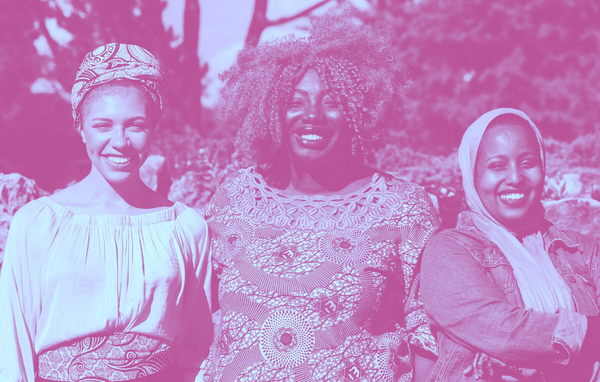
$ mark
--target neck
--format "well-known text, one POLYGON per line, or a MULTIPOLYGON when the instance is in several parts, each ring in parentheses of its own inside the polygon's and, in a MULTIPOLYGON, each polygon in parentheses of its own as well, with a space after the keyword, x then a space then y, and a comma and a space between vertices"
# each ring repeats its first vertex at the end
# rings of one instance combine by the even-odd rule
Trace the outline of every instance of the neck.
POLYGON ((338 192, 343 190, 353 183, 361 179, 372 176, 375 171, 370 168, 361 164, 354 159, 326 166, 316 166, 306 167, 296 164, 290 161, 290 181, 287 190, 302 194, 328 194, 338 192))
POLYGON ((146 201, 149 189, 142 181, 138 173, 130 179, 121 183, 114 183, 108 182, 96 168, 92 164, 92 170, 81 182, 87 192, 88 198, 104 203, 116 205, 125 203, 130 206, 138 208, 146 208, 146 201))

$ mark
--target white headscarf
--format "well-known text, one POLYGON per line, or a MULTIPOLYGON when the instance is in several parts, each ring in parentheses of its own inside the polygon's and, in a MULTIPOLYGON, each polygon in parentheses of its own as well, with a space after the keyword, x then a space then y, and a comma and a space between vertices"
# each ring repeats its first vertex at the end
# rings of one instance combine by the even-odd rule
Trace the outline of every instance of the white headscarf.
POLYGON ((458 154, 467 204, 472 212, 472 216, 475 226, 489 237, 500 249, 511 265, 526 308, 531 308, 536 311, 555 312, 560 308, 575 310, 570 290, 553 265, 549 257, 540 232, 525 237, 522 245, 514 235, 490 215, 483 205, 476 191, 474 179, 476 158, 481 141, 488 126, 493 119, 502 114, 514 114, 528 121, 536 136, 539 145, 543 168, 545 173, 545 151, 542 138, 536 126, 526 114, 519 110, 507 108, 501 108, 487 112, 480 117, 468 128, 463 137, 458 154))

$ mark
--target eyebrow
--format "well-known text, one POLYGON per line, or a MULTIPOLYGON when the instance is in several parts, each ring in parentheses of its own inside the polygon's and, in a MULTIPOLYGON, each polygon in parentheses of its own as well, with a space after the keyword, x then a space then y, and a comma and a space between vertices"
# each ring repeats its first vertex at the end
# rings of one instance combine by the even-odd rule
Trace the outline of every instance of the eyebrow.
MULTIPOLYGON (((485 163, 489 162, 490 160, 497 159, 507 159, 508 157, 508 155, 504 154, 499 154, 501 155, 497 155, 490 157, 485 160, 485 163)), ((534 152, 526 152, 519 155, 519 158, 527 156, 538 156, 538 153, 534 152)))
MULTIPOLYGON (((93 121, 110 122, 114 121, 113 120, 109 118, 100 117, 96 117, 91 120, 93 121)), ((149 118, 142 116, 136 116, 134 117, 129 118, 124 122, 128 122, 139 119, 142 120, 146 120, 149 118)))

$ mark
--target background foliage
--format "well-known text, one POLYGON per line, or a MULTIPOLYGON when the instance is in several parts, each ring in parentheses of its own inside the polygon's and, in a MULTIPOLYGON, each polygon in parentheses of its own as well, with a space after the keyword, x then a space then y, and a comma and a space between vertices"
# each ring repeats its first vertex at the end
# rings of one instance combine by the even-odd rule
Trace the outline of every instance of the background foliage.
MULTIPOLYGON (((600 167, 600 35, 600 2, 561 0, 532 0, 520 2, 511 0, 370 0, 371 10, 355 10, 356 17, 370 23, 392 23, 396 56, 411 83, 410 100, 403 118, 386 136, 386 147, 377 155, 377 164, 381 169, 423 184, 436 183, 458 186, 460 182, 455 152, 463 132, 480 114, 497 107, 514 107, 525 111, 536 123, 548 141, 550 173, 568 167, 600 167)), ((236 166, 231 160, 231 130, 214 119, 214 110, 203 109, 198 100, 203 90, 201 80, 207 69, 197 58, 199 0, 186 0, 184 42, 174 48, 172 31, 164 29, 161 17, 166 2, 159 0, 2 0, 0 16, 0 172, 17 172, 34 179, 46 190, 55 190, 83 176, 90 170, 84 148, 71 120, 69 94, 76 70, 84 54, 96 46, 115 40, 142 45, 155 54, 167 70, 169 92, 154 151, 166 157, 172 179, 177 179, 190 170, 197 171, 210 163, 221 174, 236 166), (52 22, 72 35, 68 43, 51 35, 52 22), (45 54, 40 54, 40 47, 48 47, 45 54)), ((256 1, 254 20, 263 20, 267 0, 256 1)), ((257 40, 255 27, 247 39, 257 40)))

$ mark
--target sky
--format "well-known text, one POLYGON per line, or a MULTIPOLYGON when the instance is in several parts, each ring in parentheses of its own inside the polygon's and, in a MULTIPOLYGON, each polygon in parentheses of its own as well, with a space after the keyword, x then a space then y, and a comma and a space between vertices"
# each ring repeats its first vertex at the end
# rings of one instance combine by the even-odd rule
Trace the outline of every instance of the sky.
MULTIPOLYGON (((254 4, 253 0, 200 0, 201 6, 201 19, 199 49, 199 55, 202 62, 208 63, 209 71, 203 81, 206 86, 201 102, 206 106, 213 106, 216 102, 220 85, 217 75, 232 64, 238 51, 242 48, 250 22, 254 4)), ((269 0, 267 11, 267 17, 272 20, 293 15, 319 2, 321 0, 269 0)), ((163 22, 166 28, 173 27, 174 33, 178 38, 173 44, 181 43, 183 36, 183 10, 185 0, 167 0, 168 4, 163 14, 163 22)), ((271 40, 292 33, 297 36, 306 35, 306 29, 310 24, 308 18, 302 18, 280 26, 266 28, 261 37, 261 41, 271 40)), ((352 0, 353 5, 361 9, 369 7, 367 0, 352 0)), ((336 1, 332 2, 316 10, 313 14, 321 14, 334 5, 336 1)))

